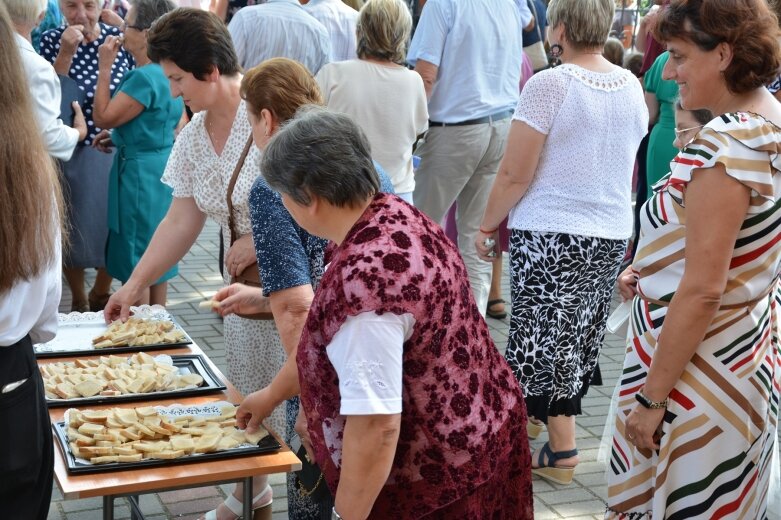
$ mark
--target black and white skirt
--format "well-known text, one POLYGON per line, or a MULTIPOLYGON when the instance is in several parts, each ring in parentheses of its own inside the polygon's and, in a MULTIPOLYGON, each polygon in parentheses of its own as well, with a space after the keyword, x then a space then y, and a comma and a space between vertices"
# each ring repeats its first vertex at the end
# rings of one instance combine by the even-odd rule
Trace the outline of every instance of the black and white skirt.
POLYGON ((510 240, 510 268, 512 309, 508 345, 505 356, 524 390, 528 414, 544 421, 550 416, 581 414, 581 399, 585 394, 597 365, 613 291, 628 241, 557 233, 544 233, 512 229, 510 240))

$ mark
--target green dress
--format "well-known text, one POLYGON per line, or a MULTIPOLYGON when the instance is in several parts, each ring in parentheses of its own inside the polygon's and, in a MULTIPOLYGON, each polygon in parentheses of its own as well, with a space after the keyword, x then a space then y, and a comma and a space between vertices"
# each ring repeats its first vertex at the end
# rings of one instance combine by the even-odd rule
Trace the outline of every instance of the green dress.
MULTIPOLYGON (((144 106, 144 110, 134 119, 114 129, 112 137, 116 150, 109 180, 108 220, 109 236, 106 251, 106 267, 111 276, 125 283, 146 249, 158 225, 167 212, 172 200, 172 189, 160 181, 174 141, 174 131, 183 113, 183 103, 181 99, 171 97, 168 82, 160 66, 156 64, 149 64, 127 72, 115 92, 123 92, 144 106)), ((178 267, 174 266, 155 283, 163 282, 178 274, 178 267)))
POLYGON ((670 171, 670 163, 679 151, 672 145, 675 138, 675 103, 678 97, 678 85, 673 81, 662 79, 662 71, 669 58, 669 52, 663 52, 655 61, 644 77, 646 93, 654 93, 659 103, 659 113, 658 120, 650 133, 646 163, 648 191, 649 195, 653 191, 651 187, 670 171))

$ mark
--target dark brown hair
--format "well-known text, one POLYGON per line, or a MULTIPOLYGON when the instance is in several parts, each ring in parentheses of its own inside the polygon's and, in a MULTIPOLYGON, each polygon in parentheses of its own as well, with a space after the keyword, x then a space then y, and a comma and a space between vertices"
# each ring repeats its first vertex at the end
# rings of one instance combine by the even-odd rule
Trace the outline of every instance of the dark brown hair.
POLYGON ((777 75, 781 64, 781 55, 777 38, 779 34, 777 19, 764 0, 672 0, 668 7, 661 11, 653 36, 659 41, 666 42, 674 38, 690 41, 704 51, 712 51, 722 42, 731 45, 733 56, 731 62, 723 74, 728 89, 735 94, 742 94, 769 84, 777 75))
POLYGON ((247 101, 248 109, 257 116, 263 109, 269 110, 279 125, 291 119, 299 108, 304 105, 314 104, 323 105, 323 99, 318 85, 315 79, 306 67, 298 62, 287 58, 272 58, 247 71, 242 80, 240 90, 241 97, 247 101))
POLYGON ((232 76, 242 71, 229 33, 223 21, 213 13, 191 8, 178 8, 160 17, 150 28, 147 40, 147 54, 152 62, 159 63, 163 60, 171 61, 178 67, 186 72, 190 72, 197 80, 204 80, 216 67, 221 75, 232 76))
POLYGON ((0 2, 0 77, 5 78, 0 83, 0 133, 3 137, 0 141, 0 267, 0 295, 5 293, 18 283, 36 277, 56 259, 61 235, 64 241, 62 192, 55 167, 43 144, 40 131, 36 125, 30 93, 14 38, 14 30, 5 6, 0 2))

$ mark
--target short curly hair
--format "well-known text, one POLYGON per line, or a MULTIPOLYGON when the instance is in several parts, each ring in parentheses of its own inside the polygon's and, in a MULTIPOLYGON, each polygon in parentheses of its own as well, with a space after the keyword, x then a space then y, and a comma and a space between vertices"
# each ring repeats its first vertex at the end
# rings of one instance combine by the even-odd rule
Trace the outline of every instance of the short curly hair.
POLYGON ((779 31, 776 15, 770 10, 765 0, 672 0, 668 7, 660 12, 654 35, 658 41, 666 42, 674 38, 690 41, 704 51, 711 51, 723 42, 729 44, 733 54, 732 61, 723 73, 727 88, 734 94, 742 94, 767 85, 777 76, 781 67, 781 52, 778 41, 779 31))

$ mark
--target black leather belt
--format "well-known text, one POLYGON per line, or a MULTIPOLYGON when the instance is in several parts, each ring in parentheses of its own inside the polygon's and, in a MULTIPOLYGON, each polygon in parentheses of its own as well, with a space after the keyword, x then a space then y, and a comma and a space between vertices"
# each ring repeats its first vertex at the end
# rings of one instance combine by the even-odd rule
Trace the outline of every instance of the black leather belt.
POLYGON ((459 122, 449 123, 429 121, 429 126, 432 127, 461 126, 473 125, 489 123, 506 119, 513 115, 513 110, 504 110, 502 111, 479 118, 459 122))

